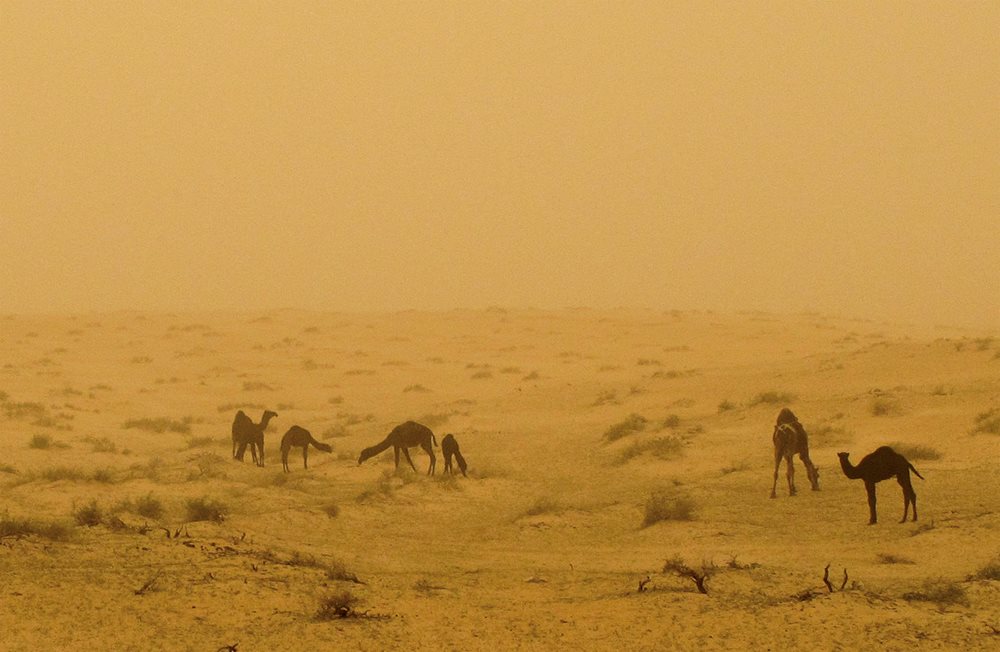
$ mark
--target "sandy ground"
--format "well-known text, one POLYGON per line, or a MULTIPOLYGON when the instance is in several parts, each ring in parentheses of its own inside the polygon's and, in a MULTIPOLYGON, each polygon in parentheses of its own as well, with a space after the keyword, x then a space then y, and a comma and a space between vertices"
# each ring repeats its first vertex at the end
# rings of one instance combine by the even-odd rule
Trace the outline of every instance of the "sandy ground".
POLYGON ((925 328, 807 315, 498 310, 354 315, 281 311, 262 314, 116 314, 1 318, 0 421, 2 501, 0 531, 0 649, 210 650, 386 649, 977 650, 1000 646, 1000 336, 946 327, 925 328), (468 478, 443 476, 441 452, 433 478, 424 452, 411 451, 418 472, 392 466, 392 449, 358 467, 358 453, 410 418, 456 436, 470 465, 468 478), (835 453, 850 450, 853 462, 885 443, 905 453, 925 479, 914 478, 920 520, 901 524, 902 492, 892 479, 878 485, 879 524, 870 527, 863 483, 843 476, 835 453), (820 492, 811 492, 803 465, 796 459, 797 496, 789 497, 782 465, 776 499, 771 499, 773 421, 782 406, 792 407, 809 432, 812 457, 820 469, 820 492), (267 431, 265 468, 232 460, 230 425, 238 408, 258 421, 264 408, 278 412, 267 431), (297 423, 334 448, 332 454, 312 450, 307 471, 296 449, 284 474, 278 449, 281 434, 297 423), (668 559, 708 575, 703 595, 691 579, 663 569, 668 559), (195 520, 198 502, 219 508, 222 520, 195 520), (347 603, 347 617, 320 618, 321 606, 347 603), (822 583, 828 564, 833 592, 822 583), (663 518, 644 524, 655 507, 663 518))

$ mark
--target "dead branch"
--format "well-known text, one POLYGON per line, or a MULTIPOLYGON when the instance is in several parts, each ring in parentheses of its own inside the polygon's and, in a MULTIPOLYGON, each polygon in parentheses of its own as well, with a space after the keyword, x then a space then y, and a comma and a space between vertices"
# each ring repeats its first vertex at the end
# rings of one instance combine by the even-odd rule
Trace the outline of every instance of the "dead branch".
POLYGON ((157 572, 151 577, 138 589, 134 591, 134 595, 143 595, 147 592, 153 589, 155 584, 160 576, 160 572, 157 572))
POLYGON ((651 581, 651 577, 647 575, 647 576, 644 580, 640 580, 638 586, 638 592, 644 592, 646 589, 646 585, 651 581))
POLYGON ((824 570, 823 581, 827 588, 830 593, 834 591, 833 587, 829 579, 829 570, 830 564, 827 564, 824 570))
POLYGON ((847 584, 848 580, 848 573, 846 567, 844 569, 844 575, 843 580, 840 586, 840 590, 843 591, 845 588, 847 584))
POLYGON ((712 568, 709 564, 703 563, 701 571, 698 571, 686 565, 678 556, 667 561, 663 568, 663 572, 672 572, 681 577, 686 577, 693 580, 699 592, 707 595, 708 593, 705 583, 711 574, 712 568))
POLYGON ((216 652, 238 652, 237 648, 239 644, 238 642, 231 645, 223 645, 222 647, 218 648, 216 652))

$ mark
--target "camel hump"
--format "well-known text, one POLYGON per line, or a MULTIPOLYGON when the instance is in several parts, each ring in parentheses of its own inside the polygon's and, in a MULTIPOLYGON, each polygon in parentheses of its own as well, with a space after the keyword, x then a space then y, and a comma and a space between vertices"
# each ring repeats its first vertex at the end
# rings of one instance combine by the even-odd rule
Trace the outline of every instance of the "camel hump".
POLYGON ((785 407, 779 413, 776 421, 776 425, 794 424, 799 422, 796 416, 789 408, 785 407))

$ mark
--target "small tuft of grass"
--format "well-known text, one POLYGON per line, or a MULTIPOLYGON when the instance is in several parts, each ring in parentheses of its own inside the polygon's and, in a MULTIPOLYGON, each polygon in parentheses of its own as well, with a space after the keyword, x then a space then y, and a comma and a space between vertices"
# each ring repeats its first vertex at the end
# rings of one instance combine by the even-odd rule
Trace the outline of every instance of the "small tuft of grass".
POLYGON ((631 444, 621 452, 620 459, 623 463, 644 454, 648 454, 656 458, 665 460, 679 458, 683 453, 685 442, 678 437, 661 437, 641 442, 636 442, 631 444))
POLYGON ((992 434, 1000 434, 1000 408, 993 408, 988 411, 981 413, 976 417, 974 426, 971 432, 973 434, 981 433, 992 434))
POLYGON ((215 440, 210 436, 202 436, 198 437, 193 437, 188 439, 186 443, 186 448, 189 449, 207 447, 214 446, 215 440))
POLYGON ((927 579, 920 590, 904 593, 901 597, 908 601, 919 601, 936 603, 939 607, 954 606, 970 607, 970 602, 964 587, 956 582, 944 579, 927 579))
POLYGON ((611 426, 604 433, 603 438, 607 441, 611 442, 644 430, 648 422, 646 418, 638 414, 631 414, 627 419, 611 426))
POLYGON ((345 581, 359 584, 363 583, 355 574, 347 569, 346 565, 342 560, 334 559, 326 565, 325 572, 327 579, 335 581, 345 581))
POLYGON ((147 518, 158 520, 164 516, 165 510, 161 501, 150 493, 136 499, 135 507, 136 513, 147 518))
POLYGON ((877 556, 878 563, 883 564, 905 564, 910 565, 915 564, 915 562, 902 556, 891 553, 879 553, 877 556))
POLYGON ((360 603, 360 599, 349 590, 344 590, 327 594, 320 599, 320 603, 314 619, 321 621, 327 621, 339 618, 345 618, 356 615, 355 610, 360 603))
POLYGON ((877 398, 872 400, 869 406, 869 411, 872 416, 889 416, 898 413, 898 405, 893 401, 882 398, 877 398))
POLYGON ((92 527, 99 525, 104 521, 104 512, 97 503, 96 499, 92 499, 90 502, 78 507, 74 507, 73 512, 73 516, 76 523, 81 526, 92 527))
POLYGON ((717 410, 720 414, 725 412, 735 410, 738 406, 732 402, 727 399, 720 402, 717 407, 717 410))
POLYGON ((796 395, 791 393, 771 390, 759 393, 750 399, 748 405, 752 407, 763 404, 768 405, 786 404, 791 403, 796 399, 796 395))
POLYGON ((340 508, 338 504, 334 502, 331 502, 324 505, 321 509, 328 517, 332 519, 338 517, 340 512, 340 508))
POLYGON ((938 450, 932 447, 923 445, 911 444, 900 442, 894 442, 887 445, 911 461, 918 460, 936 460, 941 459, 942 455, 938 450))
POLYGON ((973 579, 982 580, 1000 581, 1000 556, 979 569, 972 577, 973 579))
POLYGON ((680 426, 681 420, 679 416, 675 414, 669 414, 663 421, 660 425, 661 429, 675 429, 680 426))
POLYGON ((179 421, 166 418, 142 418, 140 419, 132 419, 125 422, 122 427, 125 429, 137 429, 157 433, 173 432, 183 434, 188 434, 191 430, 190 423, 185 421, 179 421))
POLYGON ((403 388, 403 393, 415 392, 422 393, 428 393, 432 391, 420 384, 413 384, 407 386, 403 388))
POLYGON ((188 499, 185 504, 186 509, 187 521, 208 521, 219 523, 224 522, 227 508, 224 504, 217 500, 203 497, 188 499))
POLYGON ((47 434, 34 434, 28 444, 29 448, 41 450, 46 450, 51 448, 53 444, 53 440, 51 436, 47 434))
POLYGON ((93 453, 117 453, 117 447, 115 443, 106 437, 99 438, 89 437, 84 440, 91 444, 93 453))
POLYGON ((668 520, 677 521, 690 521, 695 519, 697 507, 694 501, 690 496, 675 489, 661 488, 653 491, 647 500, 642 527, 647 527, 659 522, 668 520))

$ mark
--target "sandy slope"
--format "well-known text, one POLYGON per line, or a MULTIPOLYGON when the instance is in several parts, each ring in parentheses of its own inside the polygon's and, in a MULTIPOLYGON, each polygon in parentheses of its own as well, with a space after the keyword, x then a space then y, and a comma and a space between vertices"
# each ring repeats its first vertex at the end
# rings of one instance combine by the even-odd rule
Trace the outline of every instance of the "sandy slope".
POLYGON ((1000 434, 972 432, 978 415, 1000 407, 1000 339, 950 328, 924 329, 811 315, 494 310, 435 314, 338 315, 283 311, 260 315, 129 314, 2 318, 2 509, 7 523, 22 518, 69 525, 70 539, 7 536, 0 547, 2 649, 59 648, 209 650, 239 642, 238 650, 327 649, 995 649, 1000 641, 1000 581, 972 578, 1000 556, 1000 434), (469 478, 426 478, 427 457, 413 451, 419 473, 393 471, 390 452, 359 467, 356 455, 405 419, 422 420, 439 435, 454 432, 471 465, 469 478), (855 460, 886 442, 908 446, 925 481, 915 479, 921 520, 901 525, 902 498, 895 482, 879 484, 879 525, 868 527, 863 485, 841 474, 835 452, 848 449, 855 460), (799 496, 788 497, 781 468, 778 499, 771 500, 771 425, 786 403, 803 419, 821 475, 821 492, 810 492, 802 464, 795 470, 799 496), (268 431, 265 469, 230 460, 229 423, 241 405, 257 420, 264 406, 280 413, 268 431), (277 441, 295 423, 335 447, 332 455, 312 451, 306 472, 295 450, 289 475, 281 473, 277 441), (660 490, 690 502, 694 516, 642 526, 648 500, 660 490), (322 599, 345 590, 360 601, 353 618, 316 620, 322 599), (691 566, 716 565, 702 596, 691 581, 660 570, 675 555, 691 566), (225 521, 190 521, 185 502, 204 498, 225 505, 225 521), (608 442, 604 433, 634 415, 645 418, 644 428, 608 442), (73 516, 95 500, 103 525, 79 526, 73 516), (847 589, 829 594, 821 580, 827 563, 837 587, 847 568, 847 589), (158 519, 136 513, 143 496, 165 509, 158 519), (144 418, 185 432, 123 427, 144 418), (337 579, 353 573, 363 584, 337 579))

